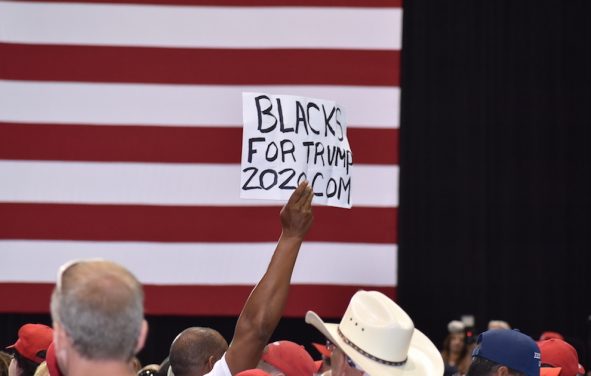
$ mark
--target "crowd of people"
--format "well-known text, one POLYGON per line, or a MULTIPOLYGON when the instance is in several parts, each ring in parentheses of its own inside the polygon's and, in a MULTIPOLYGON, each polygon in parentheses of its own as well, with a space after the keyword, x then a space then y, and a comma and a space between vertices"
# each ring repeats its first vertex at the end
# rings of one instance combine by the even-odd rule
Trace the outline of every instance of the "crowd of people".
POLYGON ((307 183, 303 182, 294 192, 281 212, 282 233, 266 271, 249 296, 238 319, 233 337, 229 343, 213 328, 192 327, 184 330, 172 341, 168 357, 160 363, 142 367, 135 356, 143 347, 149 329, 144 316, 144 298, 142 286, 135 276, 121 265, 105 260, 83 260, 70 262, 62 266, 51 299, 52 327, 32 323, 24 325, 18 330, 18 339, 0 355, 0 375, 19 376, 47 375, 82 376, 104 375, 113 376, 266 376, 270 375, 309 376, 415 375, 420 376, 463 375, 476 376, 576 376, 585 372, 579 364, 577 352, 556 333, 537 342, 520 332, 495 323, 472 343, 466 340, 466 329, 460 321, 449 323, 449 332, 441 352, 428 337, 415 328, 412 320, 404 310, 388 297, 378 291, 359 291, 353 295, 339 323, 328 323, 310 310, 304 320, 325 336, 326 343, 315 345, 320 357, 317 361, 299 344, 288 341, 269 342, 282 314, 288 295, 291 277, 300 247, 313 221, 311 202, 314 194, 307 183))
POLYGON ((460 321, 453 320, 448 325, 448 334, 444 340, 441 353, 445 364, 445 375, 450 376, 496 374, 505 373, 500 371, 500 365, 507 366, 507 373, 514 375, 567 376, 585 376, 585 369, 579 362, 579 357, 577 351, 572 345, 565 341, 563 336, 556 332, 545 331, 536 342, 530 337, 516 330, 512 330, 507 321, 493 320, 489 322, 487 331, 478 336, 477 340, 473 341, 468 335, 472 334, 472 328, 467 327, 460 321), (528 354, 533 351, 535 355, 530 365, 526 363, 524 354, 528 354), (496 364, 496 370, 492 363, 496 364))

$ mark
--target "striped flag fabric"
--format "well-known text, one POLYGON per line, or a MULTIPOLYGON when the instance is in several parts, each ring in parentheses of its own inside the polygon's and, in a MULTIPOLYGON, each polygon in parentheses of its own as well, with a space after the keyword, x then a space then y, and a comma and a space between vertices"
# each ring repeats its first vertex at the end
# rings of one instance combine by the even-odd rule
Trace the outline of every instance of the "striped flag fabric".
POLYGON ((131 270, 145 286, 147 314, 196 315, 238 315, 252 287, 264 272, 281 231, 279 219, 280 202, 240 200, 240 167, 242 132, 242 91, 293 95, 338 101, 347 111, 349 140, 353 154, 352 210, 315 206, 315 224, 302 248, 292 279, 292 288, 285 316, 302 316, 309 308, 326 317, 340 317, 355 290, 372 288, 395 298, 397 279, 397 247, 399 86, 402 10, 401 0, 116 0, 0 1, 0 312, 46 312, 59 265, 70 259, 101 257, 120 262, 131 270))

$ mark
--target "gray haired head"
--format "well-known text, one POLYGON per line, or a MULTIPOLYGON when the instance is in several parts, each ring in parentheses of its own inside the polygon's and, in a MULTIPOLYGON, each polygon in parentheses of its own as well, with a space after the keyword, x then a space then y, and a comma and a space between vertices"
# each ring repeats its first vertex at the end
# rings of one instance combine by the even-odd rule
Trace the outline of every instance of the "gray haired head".
POLYGON ((85 358, 95 360, 130 360, 136 351, 144 317, 143 306, 144 295, 141 284, 127 269, 113 262, 101 260, 75 262, 63 266, 58 277, 58 281, 51 298, 51 309, 52 319, 61 325, 70 339, 75 350, 85 358))

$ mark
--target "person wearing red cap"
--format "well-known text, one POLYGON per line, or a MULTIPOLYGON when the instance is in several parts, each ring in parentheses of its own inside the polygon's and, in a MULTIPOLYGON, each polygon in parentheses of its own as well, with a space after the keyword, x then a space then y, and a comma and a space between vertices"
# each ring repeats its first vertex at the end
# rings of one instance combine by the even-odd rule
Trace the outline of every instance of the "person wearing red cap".
POLYGON ((318 370, 312 358, 302 345, 286 340, 274 342, 266 346, 258 366, 256 367, 273 375, 280 374, 286 376, 311 376, 318 370))
POLYGON ((579 372, 579 362, 578 355, 573 346, 562 340, 557 338, 552 338, 538 343, 541 354, 541 375, 556 376, 577 376, 579 372))
POLYGON ((53 339, 53 330, 48 326, 41 324, 25 324, 18 330, 18 340, 12 345, 6 348, 14 351, 14 356, 9 367, 9 376, 33 376, 37 367, 45 360, 47 350, 53 339))

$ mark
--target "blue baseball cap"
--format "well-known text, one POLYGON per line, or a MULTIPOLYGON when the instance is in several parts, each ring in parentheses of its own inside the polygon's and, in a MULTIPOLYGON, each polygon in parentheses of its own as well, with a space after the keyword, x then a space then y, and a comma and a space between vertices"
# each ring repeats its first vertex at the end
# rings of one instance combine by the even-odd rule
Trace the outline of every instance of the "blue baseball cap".
POLYGON ((480 334, 477 340, 477 345, 472 354, 473 357, 480 357, 508 367, 512 369, 523 373, 528 376, 540 376, 540 365, 541 357, 539 347, 533 339, 526 335, 516 330, 504 329, 493 329, 480 334))

